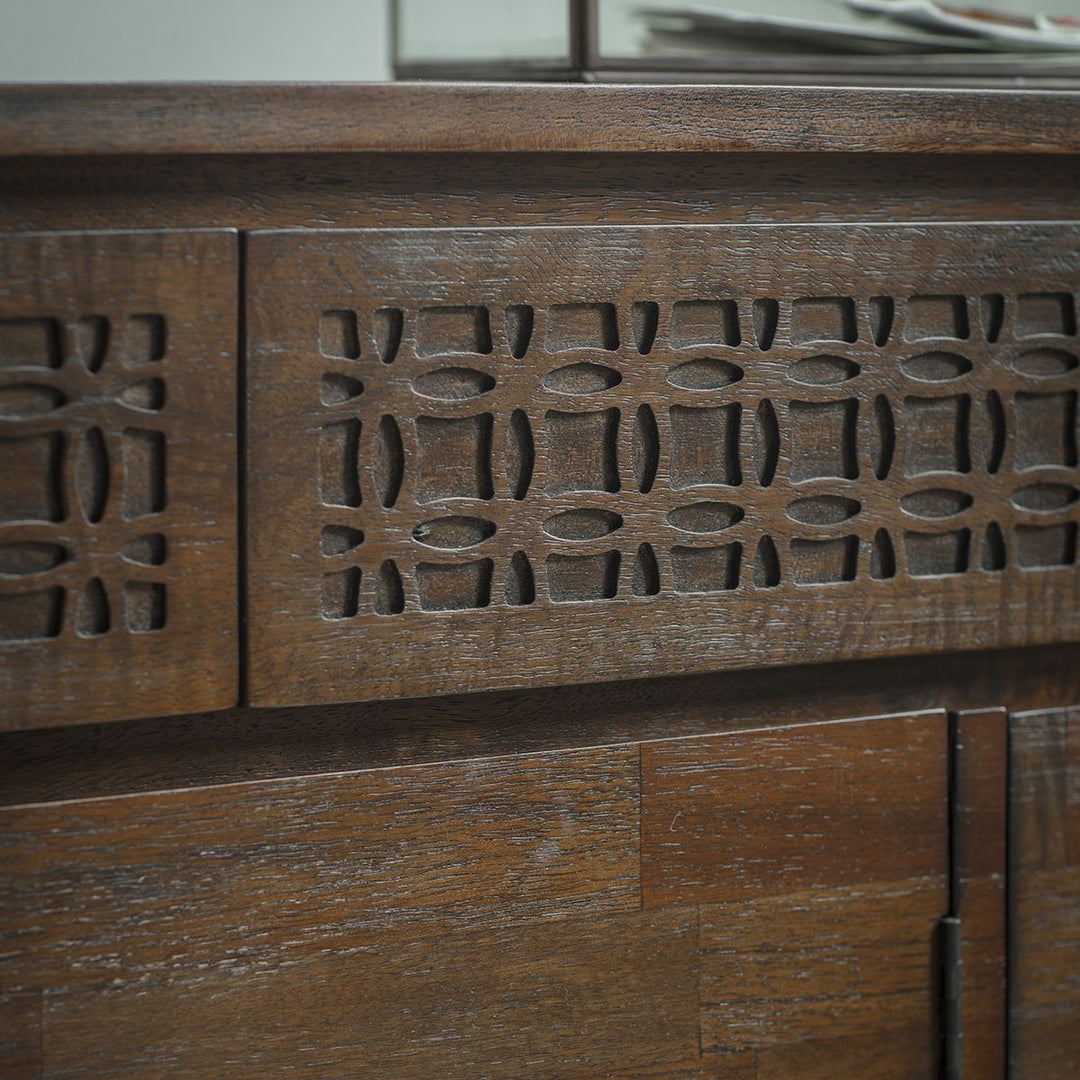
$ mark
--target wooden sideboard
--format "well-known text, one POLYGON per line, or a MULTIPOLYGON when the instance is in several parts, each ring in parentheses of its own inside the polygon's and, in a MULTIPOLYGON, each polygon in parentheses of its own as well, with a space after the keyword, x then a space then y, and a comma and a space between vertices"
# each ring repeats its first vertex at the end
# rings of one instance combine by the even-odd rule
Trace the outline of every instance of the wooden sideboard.
POLYGON ((1021 91, 398 84, 389 86, 0 87, 0 1080, 29 1077, 535 1077, 541 1080, 1074 1077, 1080 1067, 1080 411, 1080 93, 1021 91))

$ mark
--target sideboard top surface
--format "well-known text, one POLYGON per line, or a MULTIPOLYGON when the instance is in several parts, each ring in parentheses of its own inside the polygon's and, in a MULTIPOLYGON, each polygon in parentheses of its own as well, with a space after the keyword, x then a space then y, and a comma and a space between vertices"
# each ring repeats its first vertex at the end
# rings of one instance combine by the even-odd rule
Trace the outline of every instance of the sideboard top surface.
POLYGON ((0 86, 0 156, 46 155, 367 152, 721 152, 1074 153, 1080 151, 1080 91, 763 86, 410 83, 326 84, 9 84, 0 86))

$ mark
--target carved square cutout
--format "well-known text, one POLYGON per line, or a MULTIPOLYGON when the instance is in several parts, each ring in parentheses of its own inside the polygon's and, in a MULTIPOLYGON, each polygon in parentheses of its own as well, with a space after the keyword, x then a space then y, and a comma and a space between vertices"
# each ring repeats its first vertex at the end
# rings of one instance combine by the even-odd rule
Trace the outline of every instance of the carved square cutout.
POLYGON ((327 358, 355 360, 361 356, 360 336, 356 311, 349 310, 329 310, 323 312, 320 318, 319 333, 319 346, 321 354, 327 358))
POLYGON ((907 341, 914 341, 937 338, 966 339, 970 336, 970 329, 966 298, 960 295, 917 295, 909 298, 907 309, 907 322, 904 336, 907 341))
POLYGON ((583 602, 610 599, 616 596, 621 558, 620 551, 611 551, 593 555, 550 555, 547 561, 549 595, 554 602, 583 602))
POLYGON ((416 569, 420 605, 423 610, 444 611, 487 607, 490 601, 493 564, 491 559, 482 559, 459 564, 435 563, 419 563, 416 569))
POLYGON ((62 455, 64 439, 60 431, 12 438, 0 438, 0 522, 59 522, 64 516, 62 481, 62 455))
POLYGON ((701 485, 740 485, 742 480, 739 452, 741 405, 734 403, 728 405, 704 408, 673 406, 669 413, 672 438, 671 463, 671 484, 677 489, 701 485))
POLYGON ((545 344, 549 353, 581 349, 616 350, 619 345, 619 339, 615 305, 611 303, 554 304, 549 311, 549 321, 545 344))
POLYGON ((489 413, 458 418, 420 416, 415 420, 418 444, 416 494, 418 501, 424 503, 443 499, 470 498, 487 500, 493 497, 491 461, 491 446, 493 416, 489 413))
POLYGON ((969 430, 971 402, 967 394, 936 398, 910 397, 904 398, 903 411, 905 440, 904 447, 904 474, 911 477, 934 472, 968 473, 971 467, 969 430))
POLYGON ((552 410, 545 413, 545 427, 548 443, 548 471, 547 490, 551 493, 598 491, 617 492, 620 486, 617 459, 617 437, 620 414, 618 409, 611 408, 600 411, 573 413, 552 410))
POLYGON ((476 354, 485 355, 492 352, 492 341, 488 308, 481 306, 421 308, 418 315, 417 338, 417 354, 423 356, 450 354, 476 354))
POLYGON ((671 345, 676 348, 713 345, 738 346, 742 340, 737 303, 733 300, 692 300, 676 302, 672 307, 671 324, 671 345))
POLYGON ((1075 336, 1077 327, 1073 296, 1069 292, 1056 293, 1025 293, 1018 296, 1016 311, 1016 333, 1019 338, 1045 334, 1075 336))
POLYGON ((59 322, 52 318, 17 318, 13 319, 0 319, 0 370, 25 368, 30 369, 47 369, 59 367, 62 359, 59 322))
POLYGON ((792 304, 791 329, 790 339, 793 344, 804 344, 814 342, 855 342, 858 336, 855 303, 851 297, 811 297, 795 299, 792 304))
POLYGON ((858 539, 855 535, 827 540, 813 540, 797 538, 791 541, 791 558, 792 576, 797 585, 823 584, 852 581, 856 577, 858 550, 858 539))
POLYGON ((971 532, 968 528, 939 533, 904 532, 909 574, 916 577, 934 576, 963 573, 968 569, 971 545, 971 532))
POLYGON ((823 477, 854 479, 859 475, 856 446, 857 399, 846 399, 841 401, 818 402, 792 401, 790 405, 790 458, 790 476, 795 483, 823 477))
POLYGON ((1077 526, 1074 521, 1058 525, 1048 526, 1017 526, 1015 534, 1016 558, 1018 565, 1026 569, 1047 568, 1072 565, 1076 562, 1077 548, 1077 526))
POLYGON ((712 547, 694 547, 676 546, 671 550, 674 589, 680 593, 708 593, 732 590, 738 587, 739 582, 742 547, 738 542, 712 547))
POLYGON ((1077 464, 1077 391, 1068 391, 1063 393, 1045 394, 1017 393, 1014 400, 1014 411, 1016 422, 1015 463, 1017 469, 1021 470, 1043 466, 1061 466, 1072 467, 1077 464))

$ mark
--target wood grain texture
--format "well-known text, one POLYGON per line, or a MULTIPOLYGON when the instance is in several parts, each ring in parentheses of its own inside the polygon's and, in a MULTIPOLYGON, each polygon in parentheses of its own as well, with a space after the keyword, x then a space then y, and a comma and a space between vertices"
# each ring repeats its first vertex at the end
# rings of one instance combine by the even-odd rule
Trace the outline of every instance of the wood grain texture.
POLYGON ((1080 1065, 1080 710, 1073 708, 1010 717, 1010 822, 1009 1051, 1010 1067, 1027 1080, 1062 1080, 1075 1076, 1080 1065))
POLYGON ((43 1065, 42 996, 36 993, 16 995, 0 994, 0 1080, 40 1080, 43 1065))
POLYGON ((1080 148, 1080 94, 1069 91, 922 90, 820 87, 531 85, 401 83, 395 84, 204 85, 11 85, 0 93, 0 149, 4 154, 185 153, 199 152, 428 151, 800 151, 960 153, 998 152, 1074 152, 1080 148))
POLYGON ((1013 226, 570 229, 254 233, 250 240, 251 592, 251 701, 260 707, 455 691, 463 678, 492 689, 930 650, 1028 645, 1077 637, 1080 629, 1067 593, 1076 574, 1076 262, 1066 225, 1013 226))
POLYGON ((645 744, 642 754, 642 875, 644 903, 648 908, 685 903, 734 903, 807 890, 936 877, 947 863, 947 746, 944 713, 930 713, 917 716, 809 725, 645 744))
POLYGON ((961 919, 963 1074, 969 1080, 1001 1080, 1006 1074, 1007 1001, 1006 993, 1007 909, 1008 727, 1005 709, 980 712, 960 712, 955 721, 952 872, 954 913, 961 919))
POLYGON ((989 154, 980 157, 978 186, 955 156, 907 154, 567 154, 338 154, 104 156, 0 159, 0 227, 13 230, 155 227, 326 228, 506 227, 515 225, 674 224, 787 224, 812 221, 1062 220, 1078 216, 1073 194, 1080 181, 1080 155, 989 154))
POLYGON ((839 1076, 900 1077, 919 1080, 936 1074, 940 1059, 937 1024, 938 981, 935 931, 943 897, 941 878, 933 875, 923 879, 819 889, 708 906, 702 909, 701 1001, 703 1046, 706 1053, 755 1050, 758 1077, 826 1078, 839 1076))
POLYGON ((919 1077, 935 1038, 932 924, 945 905, 944 805, 937 825, 924 819, 925 789, 945 787, 944 715, 936 714, 777 729, 754 769, 739 769, 740 749, 758 743, 755 731, 661 744, 591 749, 7 808, 0 812, 0 855, 7 869, 0 890, 0 1009, 14 1030, 0 1062, 57 1078, 260 1077, 293 1071, 412 1080, 437 1076, 561 1080, 746 1080, 783 1076, 800 1054, 814 1077, 826 1061, 876 1077, 919 1077), (711 851, 714 878, 737 866, 737 900, 699 905, 691 895, 663 908, 643 909, 639 837, 649 844, 650 799, 642 800, 641 775, 664 748, 696 772, 687 801, 778 851, 769 816, 793 811, 802 786, 801 822, 785 818, 802 838, 785 857, 822 870, 786 875, 765 857, 752 865, 720 840, 711 851), (892 762, 916 811, 893 807, 878 864, 893 856, 898 874, 913 869, 912 850, 928 852, 918 878, 857 881, 837 865, 837 854, 858 854, 850 836, 873 816, 866 799, 840 796, 846 818, 830 842, 818 835, 819 808, 843 792, 871 791, 899 734, 908 748, 892 762), (733 816, 723 785, 699 781, 719 770, 740 779, 743 813, 733 816), (880 1051, 906 1044, 904 1062, 874 1060, 867 1037, 872 1028, 880 1051), (939 829, 934 843, 910 835, 917 828, 939 829), (784 772, 781 793, 762 778, 784 772))
POLYGON ((0 989, 97 987, 179 975, 186 971, 281 965, 314 951, 365 948, 386 932, 428 925, 488 926, 586 913, 603 914, 638 908, 638 760, 635 747, 397 770, 8 809, 0 816, 5 874, 1 889, 4 923, 0 964, 0 989))
POLYGON ((758 1077, 860 1075, 917 1079, 932 1074, 939 1063, 936 923, 947 907, 948 790, 946 716, 933 713, 846 723, 813 724, 645 744, 642 749, 642 888, 646 909, 701 904, 701 993, 702 1043, 705 1054, 754 1051, 758 1077))
POLYGON ((341 771, 642 741, 864 715, 1001 703, 1011 711, 1043 709, 1080 697, 1080 646, 1061 645, 1041 648, 912 657, 533 690, 291 709, 239 709, 176 717, 0 734, 0 806, 341 771))
POLYGON ((224 1067, 230 1076, 260 1080, 270 1072, 308 1071, 318 1075, 366 1075, 395 1080, 488 1077, 515 1080, 524 1074, 556 1080, 587 1080, 697 1062, 697 926, 694 912, 666 912, 536 923, 503 930, 479 926, 474 932, 391 938, 365 950, 352 948, 267 972, 221 970, 150 986, 65 995, 49 1004, 47 1068, 71 1077, 220 1077, 224 1067))
POLYGON ((238 676, 236 429, 236 344, 238 241, 234 232, 7 234, 0 238, 0 523, 0 727, 13 728, 216 708, 236 703, 238 676))

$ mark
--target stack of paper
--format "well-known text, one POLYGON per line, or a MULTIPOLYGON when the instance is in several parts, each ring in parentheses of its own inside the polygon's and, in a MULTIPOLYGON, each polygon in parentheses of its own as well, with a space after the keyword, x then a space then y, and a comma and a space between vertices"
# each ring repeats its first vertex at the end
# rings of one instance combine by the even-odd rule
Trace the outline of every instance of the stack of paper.
POLYGON ((974 8, 958 8, 928 0, 802 0, 798 16, 751 9, 747 0, 735 0, 726 6, 653 7, 640 9, 651 34, 647 46, 649 53, 720 54, 749 51, 772 54, 1015 54, 1080 53, 1080 19, 1065 17, 1011 15, 974 8))

